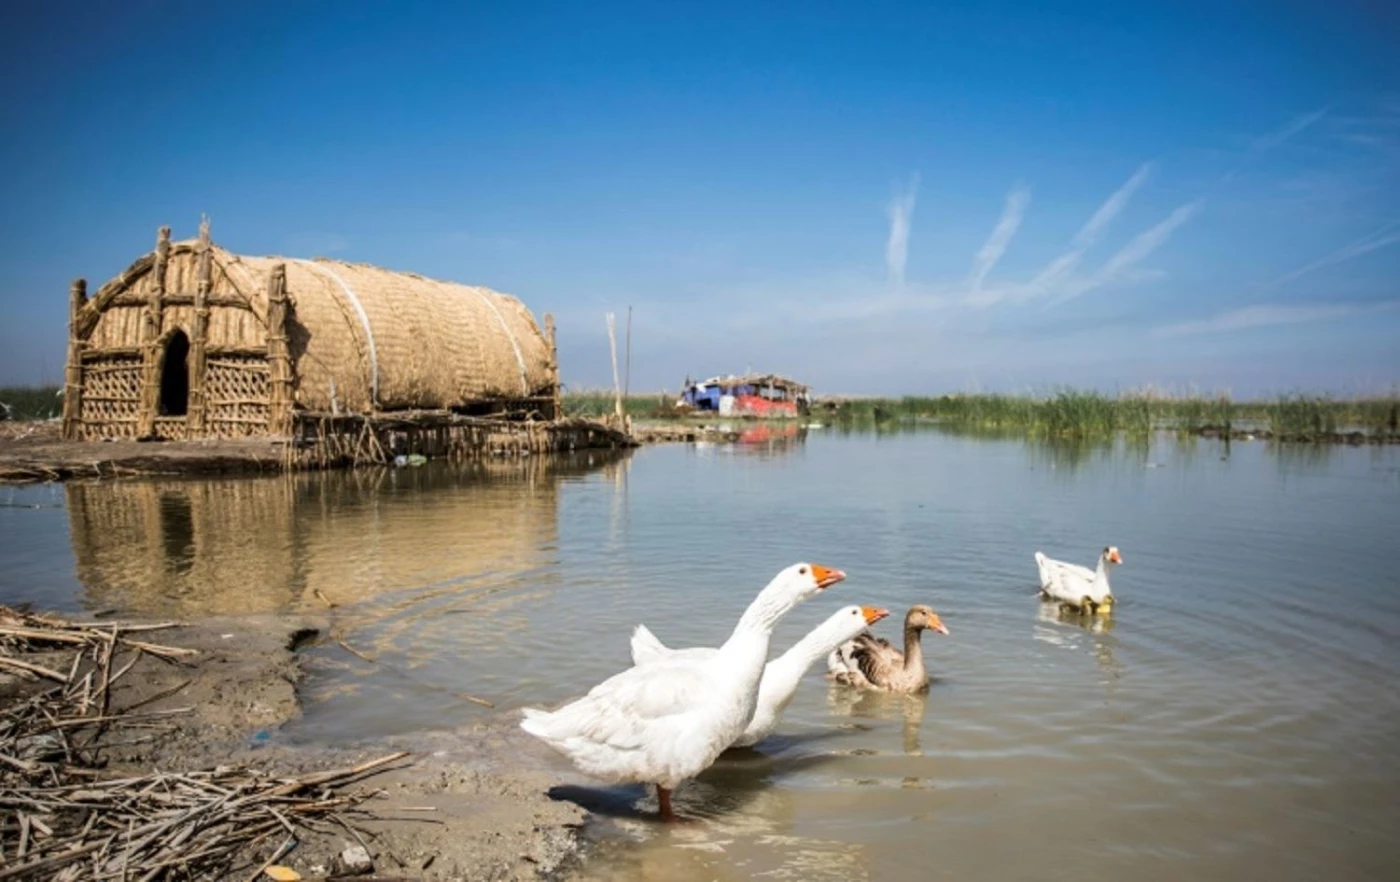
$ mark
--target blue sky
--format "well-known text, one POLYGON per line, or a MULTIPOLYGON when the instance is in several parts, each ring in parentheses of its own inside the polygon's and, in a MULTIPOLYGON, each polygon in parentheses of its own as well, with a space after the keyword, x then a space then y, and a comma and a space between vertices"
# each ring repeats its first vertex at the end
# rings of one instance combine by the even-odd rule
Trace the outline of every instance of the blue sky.
POLYGON ((133 3, 114 5, 24 4, 0 35, 4 187, 0 218, 0 384, 57 380, 62 374, 68 280, 83 275, 95 287, 152 246, 159 224, 191 237, 206 212, 218 242, 241 253, 336 257, 494 287, 559 318, 564 379, 577 387, 610 384, 604 312, 633 310, 633 389, 675 389, 682 377, 754 368, 792 373, 829 392, 880 393, 1158 386, 1259 394, 1305 387, 1346 393, 1385 390, 1400 380, 1400 59, 1400 7, 1380 2, 1178 3, 489 4, 133 3))

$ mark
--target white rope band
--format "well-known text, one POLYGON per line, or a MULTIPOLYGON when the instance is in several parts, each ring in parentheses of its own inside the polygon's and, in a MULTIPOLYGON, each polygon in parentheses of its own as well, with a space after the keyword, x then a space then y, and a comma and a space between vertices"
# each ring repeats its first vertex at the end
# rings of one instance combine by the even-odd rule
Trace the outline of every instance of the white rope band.
POLYGON ((528 397, 530 393, 525 362, 519 346, 506 321, 490 297, 480 289, 472 288, 474 292, 482 299, 495 315, 502 329, 505 333, 512 346, 519 368, 522 387, 522 397, 528 397))
POLYGON ((293 259, 298 263, 318 272, 323 272, 337 282, 358 315, 366 337, 370 367, 370 394, 372 407, 378 409, 379 371, 375 342, 368 317, 361 303, 347 283, 336 272, 326 265, 303 259, 293 259))

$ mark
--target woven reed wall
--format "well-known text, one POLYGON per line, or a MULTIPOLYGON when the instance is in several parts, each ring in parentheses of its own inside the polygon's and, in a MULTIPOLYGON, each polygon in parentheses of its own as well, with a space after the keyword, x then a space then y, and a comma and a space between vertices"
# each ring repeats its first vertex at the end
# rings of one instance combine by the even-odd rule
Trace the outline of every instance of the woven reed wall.
POLYGON ((81 403, 81 416, 85 439, 94 440, 105 438, 137 438, 142 378, 142 360, 139 355, 113 354, 93 358, 86 361, 84 367, 84 387, 81 403))

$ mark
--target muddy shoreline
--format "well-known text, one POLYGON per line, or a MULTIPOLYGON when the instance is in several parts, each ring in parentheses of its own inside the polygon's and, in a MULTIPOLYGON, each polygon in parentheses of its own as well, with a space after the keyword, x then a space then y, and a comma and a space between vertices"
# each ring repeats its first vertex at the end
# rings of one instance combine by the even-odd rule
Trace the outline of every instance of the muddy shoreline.
MULTIPOLYGON (((327 637, 331 623, 325 616, 263 616, 206 618, 162 633, 162 642, 197 651, 177 664, 142 655, 112 691, 113 713, 139 705, 142 714, 162 714, 162 728, 148 739, 107 749, 107 774, 189 773, 221 766, 248 766, 271 775, 288 776, 351 766, 400 750, 411 753, 405 760, 364 779, 360 786, 380 792, 364 804, 374 818, 365 822, 375 875, 357 878, 444 880, 529 880, 562 878, 580 863, 586 811, 571 802, 551 800, 547 792, 561 780, 547 749, 519 731, 510 712, 486 711, 480 723, 462 729, 334 746, 286 744, 277 729, 299 715, 298 685, 304 677, 298 649, 327 637)), ((357 843, 348 835, 329 835, 307 830, 280 862, 310 880, 331 878, 338 854, 357 843)), ((0 702, 18 701, 37 686, 28 678, 0 672, 0 702)), ((36 653, 23 658, 40 665, 58 663, 57 654, 36 653)), ((270 856, 270 845, 250 856, 254 868, 270 856)))

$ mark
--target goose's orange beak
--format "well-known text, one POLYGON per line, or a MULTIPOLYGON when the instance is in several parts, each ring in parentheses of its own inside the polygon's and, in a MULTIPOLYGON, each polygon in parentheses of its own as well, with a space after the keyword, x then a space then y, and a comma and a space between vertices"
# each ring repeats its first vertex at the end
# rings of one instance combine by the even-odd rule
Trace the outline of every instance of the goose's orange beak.
POLYGON ((1109 559, 1112 563, 1118 564, 1122 564, 1122 558, 1117 549, 1110 552, 1109 559))
POLYGON ((846 578, 846 574, 840 570, 812 564, 812 574, 817 584, 819 590, 824 589, 841 581, 846 578))
POLYGON ((861 611, 867 624, 872 625, 882 619, 889 615, 889 611, 881 608, 866 606, 862 606, 861 611))
POLYGON ((929 620, 928 628, 935 631, 936 631, 945 636, 949 636, 949 631, 938 616, 934 615, 929 620))

